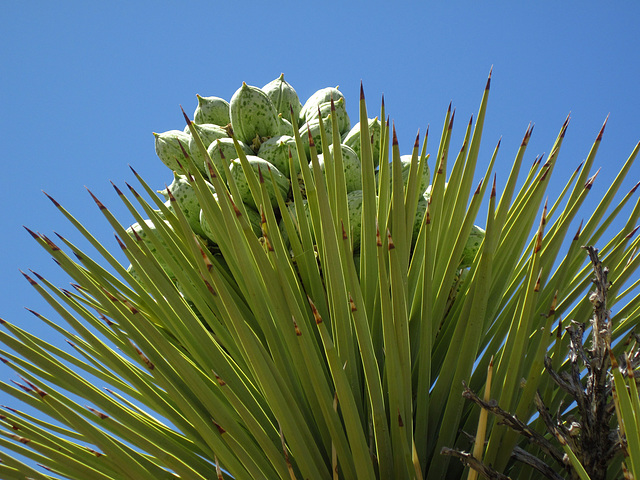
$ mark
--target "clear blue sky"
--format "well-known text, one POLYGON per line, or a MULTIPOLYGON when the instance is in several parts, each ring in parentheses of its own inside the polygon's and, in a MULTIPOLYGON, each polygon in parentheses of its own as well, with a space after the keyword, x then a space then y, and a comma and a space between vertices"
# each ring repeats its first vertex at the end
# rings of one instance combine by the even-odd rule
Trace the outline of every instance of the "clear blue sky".
MULTIPOLYGON (((456 109, 457 129, 452 144, 457 151, 469 116, 476 113, 487 76, 493 64, 493 80, 479 165, 485 166, 498 139, 503 138, 496 171, 500 185, 504 184, 510 165, 529 122, 536 123, 525 161, 549 150, 567 114, 572 116, 550 194, 554 194, 587 154, 606 115, 611 115, 595 166, 603 168, 591 195, 595 197, 603 193, 640 138, 640 55, 637 25, 640 9, 638 2, 428 2, 173 2, 24 2, 4 2, 0 35, 0 125, 2 133, 2 207, 0 211, 0 317, 32 330, 40 326, 23 306, 56 317, 17 271, 31 268, 63 287, 68 280, 21 226, 48 234, 56 231, 73 240, 80 238, 40 191, 50 193, 114 251, 118 250, 109 225, 104 221, 83 186, 87 186, 126 223, 130 221, 108 181, 137 183, 127 165, 131 164, 158 190, 171 181, 171 172, 156 158, 152 133, 184 128, 179 104, 191 115, 196 105, 195 93, 230 98, 243 81, 261 87, 283 72, 303 101, 321 87, 341 85, 352 119, 356 119, 359 84, 363 81, 371 115, 377 114, 383 92, 387 109, 398 130, 402 153, 409 153, 416 131, 431 125, 430 153, 434 153, 447 106, 451 100, 456 109)), ((635 166, 621 193, 626 193, 640 178, 640 166, 635 166)), ((1 380, 17 379, 9 369, 0 368, 1 380)), ((0 392, 0 404, 13 403, 0 392)))

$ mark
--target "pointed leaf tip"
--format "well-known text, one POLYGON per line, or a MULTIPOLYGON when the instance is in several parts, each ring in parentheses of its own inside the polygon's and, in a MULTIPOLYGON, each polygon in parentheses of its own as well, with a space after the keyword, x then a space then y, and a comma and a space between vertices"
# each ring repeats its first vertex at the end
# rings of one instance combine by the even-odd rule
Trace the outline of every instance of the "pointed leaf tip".
POLYGON ((187 125, 191 125, 192 122, 191 121, 181 105, 180 104, 180 108, 187 124, 187 125))
POLYGON ((39 237, 39 235, 31 230, 27 227, 23 225, 23 227, 34 239, 38 239, 39 237))
POLYGON ((594 175, 590 178, 589 178, 584 187, 585 189, 589 190, 592 188, 593 184, 601 169, 599 168, 594 175))
POLYGON ((60 204, 52 197, 43 190, 42 189, 42 193, 45 194, 54 205, 59 208, 60 206, 60 204))
POLYGON ((364 100, 365 98, 363 86, 363 83, 361 79, 360 88, 360 100, 364 100))
POLYGON ((394 243, 389 229, 387 229, 388 246, 388 250, 390 250, 395 249, 395 245, 394 243))
POLYGON ((398 144, 398 141, 395 126, 395 122, 392 127, 393 135, 392 145, 395 146, 399 145, 398 144))
POLYGON ((578 229, 573 239, 573 241, 578 241, 580 236, 584 220, 585 219, 581 219, 578 229))
POLYGON ((113 181, 111 181, 111 183, 116 192, 119 196, 122 196, 123 194, 123 192, 115 185, 113 181))
POLYGON ((86 189, 94 201, 98 206, 101 210, 105 210, 106 208, 90 190, 85 186, 86 189))
POLYGON ((599 142, 602 140, 603 134, 607 124, 608 120, 610 114, 607 114, 607 116, 604 121, 602 126, 598 134, 596 141, 599 142))

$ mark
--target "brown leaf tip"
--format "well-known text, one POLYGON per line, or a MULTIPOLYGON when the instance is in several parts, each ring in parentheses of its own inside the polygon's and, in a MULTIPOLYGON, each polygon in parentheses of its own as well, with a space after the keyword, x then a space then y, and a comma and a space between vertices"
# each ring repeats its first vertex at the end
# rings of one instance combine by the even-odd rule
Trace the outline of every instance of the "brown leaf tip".
POLYGON ((357 307, 354 300, 353 299, 352 295, 349 292, 349 301, 351 312, 353 312, 357 311, 357 307))
POLYGON ((321 324, 322 323, 322 319, 314 303, 308 295, 307 294, 307 298, 312 310, 313 315, 317 325, 321 324))
POLYGON ((542 268, 541 268, 534 287, 534 292, 539 292, 540 290, 541 280, 542 268))
POLYGON ((610 114, 608 114, 599 132, 597 137, 596 142, 600 142, 602 139, 605 128, 610 114))
POLYGON ((395 127, 395 123, 393 123, 392 129, 393 135, 392 144, 393 146, 397 146, 398 145, 398 141, 395 127))
POLYGON ((360 88, 360 100, 364 100, 365 98, 363 86, 363 83, 361 79, 360 88))
POLYGON ((91 196, 94 201, 101 210, 106 210, 106 208, 91 191, 86 187, 85 187, 91 196))
POLYGON ((220 386, 222 386, 226 385, 226 382, 214 371, 212 371, 212 372, 216 378, 217 381, 220 386))
POLYGON ((122 191, 115 185, 113 181, 110 181, 110 182, 118 195, 121 196, 123 195, 122 191))
POLYGON ((528 126, 521 144, 522 147, 526 147, 528 144, 529 140, 530 140, 533 129, 533 124, 530 122, 528 126))
POLYGON ((297 323, 293 317, 292 318, 292 319, 296 336, 301 336, 302 334, 301 330, 299 328, 297 323))
POLYGON ((61 206, 58 202, 43 190, 42 191, 52 202, 56 207, 60 208, 61 206))
POLYGON ((50 239, 47 236, 43 235, 42 236, 43 239, 51 249, 53 251, 60 251, 61 249, 50 239))
POLYGON ((588 190, 590 190, 592 187, 594 182, 600 171, 600 169, 598 169, 598 170, 586 183, 584 188, 588 190))
POLYGON ((637 231, 640 227, 640 225, 638 226, 637 226, 627 235, 626 235, 625 239, 630 239, 637 231))
POLYGON ((34 232, 27 227, 23 225, 23 229, 24 227, 30 235, 35 239, 39 239, 41 237, 36 233, 34 232))
POLYGON ((34 280, 27 274, 21 270, 20 271, 30 284, 34 286, 37 285, 37 282, 34 280))
POLYGON ((191 125, 192 122, 191 121, 181 105, 180 104, 180 108, 187 124, 187 125, 191 125))
POLYGON ((218 430, 221 435, 227 432, 226 431, 226 430, 216 422, 214 421, 216 420, 211 419, 212 423, 216 426, 218 430))
POLYGON ((564 123, 563 124, 561 131, 561 138, 564 138, 568 125, 570 121, 570 113, 569 113, 564 123))
POLYGON ((388 250, 390 250, 395 249, 395 245, 392 239, 389 229, 387 229, 388 245, 388 250))
POLYGON ((89 407, 87 407, 89 411, 90 411, 100 418, 102 420, 109 418, 109 416, 93 408, 89 407))

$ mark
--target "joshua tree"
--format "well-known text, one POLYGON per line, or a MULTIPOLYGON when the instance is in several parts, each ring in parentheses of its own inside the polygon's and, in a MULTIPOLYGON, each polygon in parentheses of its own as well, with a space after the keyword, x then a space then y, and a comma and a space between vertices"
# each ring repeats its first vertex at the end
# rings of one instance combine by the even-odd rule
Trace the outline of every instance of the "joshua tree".
POLYGON ((261 89, 244 84, 229 102, 216 97, 198 97, 199 106, 185 129, 156 134, 156 152, 175 177, 162 198, 135 173, 140 186, 113 187, 137 223, 128 227, 113 217, 106 203, 92 195, 99 211, 115 230, 115 241, 96 240, 60 203, 53 204, 96 249, 90 256, 65 238, 29 232, 72 279, 72 289, 59 288, 33 271, 23 275, 56 311, 56 319, 32 313, 68 339, 74 353, 53 346, 35 333, 3 320, 1 357, 20 377, 1 389, 42 412, 36 417, 10 407, 1 407, 0 478, 73 479, 342 479, 466 478, 463 464, 440 452, 456 454, 484 475, 500 478, 566 478, 583 474, 584 448, 576 440, 588 430, 582 404, 569 404, 600 360, 596 389, 604 388, 606 431, 611 444, 608 478, 620 477, 623 462, 639 478, 637 347, 624 341, 638 322, 640 299, 633 279, 640 260, 635 254, 639 240, 633 236, 640 211, 638 202, 619 231, 607 239, 603 234, 633 197, 635 188, 615 204, 614 198, 639 150, 637 145, 602 199, 585 203, 596 176, 590 176, 604 125, 585 160, 559 192, 546 192, 570 121, 566 119, 548 155, 521 172, 532 127, 525 132, 501 193, 493 170, 499 143, 483 170, 483 180, 474 186, 490 82, 486 86, 477 116, 467 124, 463 144, 455 153, 450 145, 454 114, 448 109, 440 137, 429 156, 427 135, 417 136, 410 154, 402 155, 383 103, 378 117, 370 119, 361 87, 358 123, 352 127, 339 89, 321 89, 303 105, 283 75, 261 89), (593 350, 584 350, 581 337, 595 309, 588 296, 593 268, 601 260, 607 268, 605 313, 616 308, 615 321, 594 329, 593 350), (600 245, 598 262, 585 257, 582 245, 600 245), (120 249, 129 260, 123 265, 109 249, 120 249), (587 205, 587 219, 576 229, 574 222, 587 205), (483 201, 488 213, 477 219, 483 201))

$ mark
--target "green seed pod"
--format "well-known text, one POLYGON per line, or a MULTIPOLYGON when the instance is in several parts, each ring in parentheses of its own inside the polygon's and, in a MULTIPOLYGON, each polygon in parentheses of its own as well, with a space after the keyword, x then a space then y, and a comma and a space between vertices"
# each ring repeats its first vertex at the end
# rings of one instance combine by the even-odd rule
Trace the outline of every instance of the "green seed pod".
MULTIPOLYGON (((224 181, 226 182, 226 174, 224 170, 221 154, 222 153, 227 161, 229 163, 238 156, 233 139, 229 138, 220 138, 210 144, 207 150, 212 161, 224 181)), ((241 148, 246 155, 252 155, 253 152, 250 147, 242 142, 239 142, 241 148)), ((207 173, 208 175, 208 168, 206 168, 207 173)))
MULTIPOLYGON (((194 123, 193 125, 204 145, 206 149, 216 140, 224 138, 229 138, 225 129, 218 125, 212 124, 203 124, 199 125, 194 123)), ((192 159, 196 166, 205 174, 207 173, 205 159, 199 149, 193 136, 190 136, 189 143, 189 151, 192 159)))
MULTIPOLYGON (((214 244, 218 243, 216 231, 209 225, 202 209, 200 209, 198 215, 200 225, 205 237, 214 244)), ((248 219, 253 231, 257 237, 261 237, 261 217, 259 213, 249 207, 246 211, 248 219)), ((213 194, 216 202, 218 202, 218 197, 216 193, 213 194)))
POLYGON ((334 103, 345 96, 337 88, 331 87, 326 87, 315 92, 305 103, 299 115, 299 125, 302 125, 303 123, 312 119, 312 115, 317 115, 317 110, 320 105, 327 102, 330 102, 333 97, 334 103))
POLYGON ((291 117, 290 110, 292 108, 296 119, 302 109, 302 105, 294 88, 284 80, 284 74, 281 74, 278 78, 265 85, 262 89, 268 96, 275 108, 277 113, 282 115, 286 121, 291 117))
MULTIPOLYGON (((349 131, 351 127, 349 117, 346 110, 346 104, 344 96, 337 101, 334 100, 335 115, 338 120, 338 125, 339 133, 342 135, 349 131)), ((325 102, 319 105, 315 112, 310 112, 307 119, 309 121, 319 117, 320 116, 323 120, 328 118, 331 113, 331 101, 325 102)))
POLYGON ((186 167, 186 160, 180 144, 189 155, 189 145, 190 135, 184 133, 178 130, 171 130, 160 134, 154 133, 155 141, 155 149, 158 156, 163 163, 169 168, 175 172, 182 172, 180 165, 186 167))
POLYGON ((291 178, 289 166, 289 151, 291 151, 294 166, 296 169, 296 175, 299 171, 299 162, 296 145, 295 138, 287 135, 281 135, 273 137, 262 143, 258 152, 257 156, 276 166, 286 177, 291 178))
POLYGON ((412 233, 412 246, 414 246, 419 234, 424 218, 428 205, 428 199, 424 196, 420 196, 417 204, 412 233))
POLYGON ((260 139, 264 137, 269 138, 280 133, 280 124, 276 110, 268 96, 260 89, 254 86, 250 86, 243 82, 242 87, 236 91, 231 99, 230 106, 230 118, 233 131, 237 139, 251 146, 256 136, 260 139))
POLYGON ((198 104, 194 113, 194 123, 199 124, 214 124, 224 127, 230 123, 229 103, 225 100, 221 98, 213 96, 209 97, 202 97, 197 94, 198 104))
POLYGON ((480 248, 485 236, 485 230, 475 225, 474 225, 470 233, 464 248, 461 259, 460 268, 463 268, 471 266, 476 255, 480 248))
POLYGON ((358 251, 360 247, 362 216, 362 210, 363 194, 362 190, 356 190, 347 194, 347 198, 348 204, 352 246, 354 252, 358 251))
POLYGON ((279 114, 278 117, 280 124, 280 134, 283 135, 287 135, 293 137, 294 135, 293 127, 290 121, 285 118, 282 114, 279 114))
MULTIPOLYGON (((343 167, 347 193, 357 190, 362 190, 361 162, 353 149, 343 144, 340 145, 343 161, 343 167)), ((323 155, 321 153, 318 157, 321 170, 325 172, 325 164, 323 155)), ((329 150, 333 158, 334 145, 329 145, 329 150)))
MULTIPOLYGON (((424 197, 428 200, 430 199, 433 185, 429 185, 425 190, 423 194, 424 197)), ((445 182, 445 190, 446 188, 449 182, 445 182)))
POLYGON ((142 278, 137 272, 133 266, 134 265, 130 264, 127 269, 127 271, 133 278, 135 280, 139 283, 142 284, 142 278))
MULTIPOLYGON (((174 180, 168 188, 171 193, 174 197, 178 205, 185 217, 189 225, 195 233, 202 236, 204 233, 201 228, 199 216, 200 206, 196 193, 186 176, 174 174, 174 180)), ((207 184, 213 195, 215 191, 214 186, 207 182, 207 184)), ((169 197, 166 190, 158 191, 168 199, 169 197)), ((171 211, 174 211, 172 203, 170 201, 168 206, 171 211)))
MULTIPOLYGON (((135 241, 137 240, 135 233, 141 238, 161 267, 170 278, 174 277, 173 273, 166 262, 162 258, 152 240, 138 223, 135 223, 125 231, 135 241)), ((152 220, 148 219, 144 222, 151 230, 151 234, 157 236, 160 240, 162 245, 166 247, 167 245, 161 237, 157 229, 152 220)), ((165 225, 172 230, 171 224, 168 221, 164 220, 165 225)))
MULTIPOLYGON (((411 163, 412 155, 402 155, 400 159, 402 167, 401 168, 403 184, 406 189, 408 183, 409 175, 411 167, 411 163)), ((425 162, 422 174, 418 188, 418 192, 424 192, 429 188, 430 174, 429 169, 427 163, 425 162)), ((392 186, 393 170, 391 163, 389 166, 390 170, 390 175, 389 177, 392 186)), ((379 170, 375 173, 379 174, 379 170)))
MULTIPOLYGON (((294 203, 289 203, 287 207, 286 213, 283 213, 283 215, 288 213, 299 233, 299 228, 297 216, 297 212, 294 203)), ((290 248, 290 239, 282 218, 279 223, 279 228, 285 247, 290 248)), ((311 220, 310 211, 307 199, 302 200, 303 209, 307 218, 307 222, 311 225, 311 220)), ((315 241, 315 237, 312 227, 311 229, 311 233, 313 241, 315 241)))
MULTIPOLYGON (((259 178, 259 172, 261 172, 263 177, 272 207, 277 207, 277 200, 275 196, 274 186, 269 171, 273 172, 276 185, 280 192, 283 198, 287 199, 290 184, 288 178, 282 173, 272 164, 265 160, 256 156, 248 155, 247 159, 257 178, 259 178)), ((258 207, 255 202, 252 195, 239 158, 231 161, 230 170, 230 174, 234 181, 235 181, 243 202, 252 208, 258 211, 258 207)))
MULTIPOLYGON (((381 124, 377 117, 376 118, 368 120, 369 132, 372 138, 372 150, 374 165, 376 168, 379 164, 380 150, 380 144, 381 124)), ((346 135, 341 142, 349 146, 357 153, 358 156, 362 161, 360 139, 360 122, 358 122, 346 135)))
MULTIPOLYGON (((310 153, 309 146, 309 131, 311 134, 317 153, 322 153, 322 146, 320 128, 320 120, 317 118, 306 123, 300 128, 299 133, 302 141, 305 147, 305 152, 308 158, 310 153)), ((332 127, 331 122, 331 116, 329 118, 323 121, 323 127, 328 140, 332 140, 332 135, 331 131, 332 127)))

